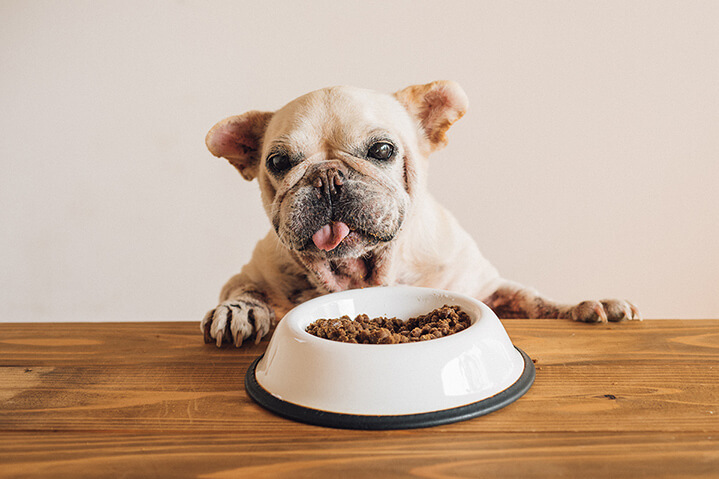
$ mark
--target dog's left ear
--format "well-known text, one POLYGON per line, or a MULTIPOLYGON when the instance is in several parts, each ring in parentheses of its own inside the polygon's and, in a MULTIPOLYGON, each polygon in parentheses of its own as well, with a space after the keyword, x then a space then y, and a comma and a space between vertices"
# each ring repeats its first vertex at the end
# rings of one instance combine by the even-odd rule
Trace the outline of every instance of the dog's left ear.
POLYGON ((241 174, 247 181, 251 180, 257 176, 260 156, 262 140, 273 113, 258 111, 250 111, 243 114, 227 118, 217 123, 208 133, 205 140, 207 148, 214 156, 226 158, 241 174))
POLYGON ((453 81, 436 81, 431 83, 422 85, 413 85, 395 93, 395 97, 408 111, 414 117, 419 121, 429 144, 430 152, 440 149, 447 144, 446 133, 450 126, 464 115, 468 107, 468 98, 459 84, 453 81))

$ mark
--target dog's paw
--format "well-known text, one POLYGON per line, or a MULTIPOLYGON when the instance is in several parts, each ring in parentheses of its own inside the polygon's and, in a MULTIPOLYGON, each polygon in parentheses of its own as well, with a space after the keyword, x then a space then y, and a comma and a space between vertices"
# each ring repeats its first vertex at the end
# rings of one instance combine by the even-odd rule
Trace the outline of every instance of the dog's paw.
POLYGON ((578 304, 569 310, 568 315, 571 319, 578 321, 590 323, 597 323, 616 322, 626 320, 641 320, 642 318, 636 306, 627 301, 621 300, 608 299, 599 301, 585 301, 578 304))
POLYGON ((224 340, 227 343, 234 343, 235 347, 240 347, 244 340, 255 334, 255 343, 259 343, 262 337, 268 333, 275 319, 274 310, 266 304, 253 298, 226 300, 206 314, 201 323, 201 328, 206 343, 215 342, 219 348, 224 340))

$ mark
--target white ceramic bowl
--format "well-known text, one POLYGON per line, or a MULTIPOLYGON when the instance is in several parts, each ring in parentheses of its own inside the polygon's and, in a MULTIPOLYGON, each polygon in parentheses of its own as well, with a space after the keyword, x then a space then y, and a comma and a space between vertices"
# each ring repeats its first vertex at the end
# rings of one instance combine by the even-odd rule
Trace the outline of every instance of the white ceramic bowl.
POLYGON ((428 426, 457 421, 489 413, 516 400, 528 390, 534 380, 534 366, 526 354, 514 347, 498 318, 486 305, 470 297, 442 290, 402 286, 359 289, 326 295, 309 301, 294 308, 280 321, 264 355, 257 359, 247 371, 245 385, 251 397, 264 407, 285 417, 322 426, 367 429, 391 429, 428 426), (305 328, 318 318, 336 318, 346 315, 353 319, 363 312, 371 317, 384 316, 406 319, 445 305, 458 305, 470 315, 472 326, 450 336, 420 342, 384 345, 343 343, 317 337, 306 332, 305 328))

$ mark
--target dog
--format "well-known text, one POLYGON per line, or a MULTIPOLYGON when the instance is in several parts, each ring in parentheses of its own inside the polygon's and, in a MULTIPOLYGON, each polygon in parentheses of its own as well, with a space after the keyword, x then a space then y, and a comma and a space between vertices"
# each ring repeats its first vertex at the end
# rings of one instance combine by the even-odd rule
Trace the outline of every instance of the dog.
POLYGON ((348 86, 329 87, 303 95, 274 112, 251 111, 219 121, 208 133, 205 142, 212 155, 227 159, 246 180, 258 180, 263 206, 273 228, 257 243, 250 261, 222 287, 219 304, 206 314, 200 324, 206 343, 232 343, 238 347, 250 337, 259 342, 285 313, 298 304, 318 296, 347 289, 397 284, 438 288, 467 294, 486 303, 501 318, 563 318, 592 323, 642 318, 636 306, 625 300, 585 301, 575 305, 554 302, 528 287, 503 279, 455 218, 430 195, 427 188, 428 156, 447 145, 447 130, 467 111, 468 99, 462 88, 454 81, 440 81, 410 86, 390 95, 348 86))

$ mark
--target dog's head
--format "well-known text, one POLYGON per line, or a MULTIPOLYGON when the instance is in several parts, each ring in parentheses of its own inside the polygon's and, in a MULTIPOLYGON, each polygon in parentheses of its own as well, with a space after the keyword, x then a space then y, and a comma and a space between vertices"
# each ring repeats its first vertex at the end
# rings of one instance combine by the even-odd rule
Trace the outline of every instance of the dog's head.
POLYGON ((298 253, 332 259, 361 257, 380 244, 393 241, 412 207, 413 199, 423 188, 426 156, 446 144, 446 131, 467 109, 467 97, 455 82, 441 81, 424 85, 412 86, 391 95, 349 87, 335 87, 319 90, 300 97, 275 112, 252 111, 225 119, 214 126, 207 135, 206 143, 211 153, 229 160, 247 180, 258 179, 265 209, 282 243, 298 253))

